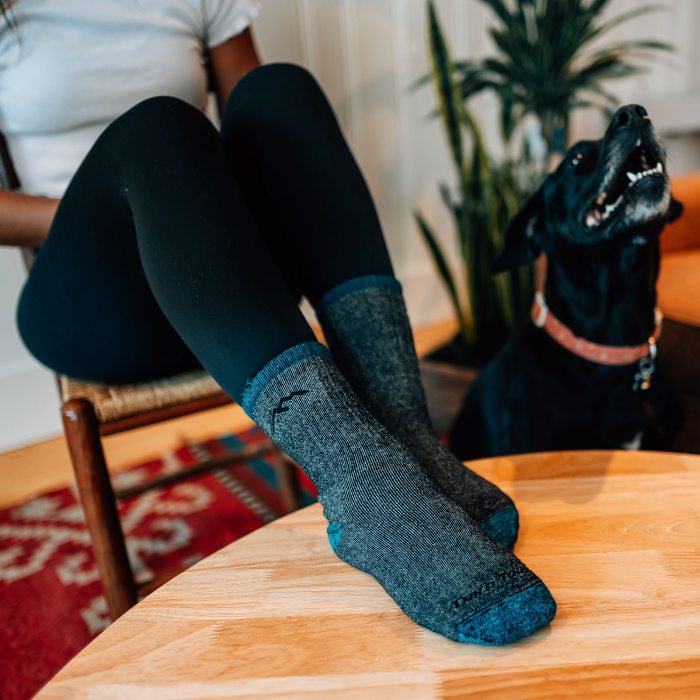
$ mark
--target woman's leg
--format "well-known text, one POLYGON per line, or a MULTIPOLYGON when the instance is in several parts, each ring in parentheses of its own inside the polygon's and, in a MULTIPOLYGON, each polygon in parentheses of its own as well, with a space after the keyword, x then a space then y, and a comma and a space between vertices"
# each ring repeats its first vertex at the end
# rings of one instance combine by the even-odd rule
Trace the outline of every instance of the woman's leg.
POLYGON ((450 496, 495 539, 507 546, 514 545, 518 530, 518 514, 511 499, 498 488, 467 469, 440 441, 431 428, 410 326, 401 287, 395 278, 371 195, 340 130, 333 112, 316 80, 302 68, 288 64, 269 64, 248 73, 233 91, 222 117, 222 138, 262 234, 298 274, 296 285, 307 295, 314 306, 335 359, 354 388, 377 417, 411 448, 446 494, 450 496))
MULTIPOLYGON (((333 548, 343 560, 374 576, 413 620, 454 640, 498 645, 520 638, 550 621, 556 604, 542 582, 515 557, 488 539, 464 512, 438 492, 412 454, 368 412, 330 358, 327 349, 315 341, 284 281, 276 271, 241 201, 218 135, 201 114, 175 99, 159 98, 141 104, 114 122, 99 139, 74 178, 38 260, 36 283, 60 300, 32 298, 33 282, 21 300, 19 318, 24 337, 31 341, 32 309, 48 321, 40 301, 59 314, 70 333, 70 310, 86 311, 82 304, 72 308, 72 293, 89 293, 108 299, 98 318, 78 318, 83 323, 106 324, 114 342, 127 335, 131 354, 139 351, 129 324, 130 309, 121 307, 112 294, 121 289, 123 274, 131 282, 141 274, 134 261, 140 259, 144 276, 158 306, 195 356, 233 398, 240 395, 243 407, 273 439, 305 468, 319 488, 319 498, 331 523, 329 532, 333 548), (83 257, 85 248, 93 254, 80 262, 99 268, 99 273, 70 265, 71 251, 83 257), (107 241, 103 221, 115 221, 123 239, 107 241), (63 288, 65 276, 77 276, 85 272, 91 287, 74 282, 63 288), (131 257, 124 257, 120 246, 131 246, 131 257)), ((93 353, 105 349, 100 338, 88 337, 93 353)))
POLYGON ((48 367, 74 377, 109 382, 141 381, 169 375, 202 364, 233 398, 239 398, 246 380, 273 356, 294 344, 315 339, 249 214, 215 128, 198 110, 175 98, 148 99, 114 121, 99 138, 72 179, 21 294, 17 312, 18 329, 29 350, 48 367))
POLYGON ((244 76, 232 92, 222 116, 221 135, 245 197, 263 235, 296 271, 304 293, 315 306, 327 291, 348 279, 370 275, 393 275, 393 270, 374 204, 363 177, 343 137, 332 109, 314 78, 303 68, 289 64, 269 64, 255 69, 244 76))

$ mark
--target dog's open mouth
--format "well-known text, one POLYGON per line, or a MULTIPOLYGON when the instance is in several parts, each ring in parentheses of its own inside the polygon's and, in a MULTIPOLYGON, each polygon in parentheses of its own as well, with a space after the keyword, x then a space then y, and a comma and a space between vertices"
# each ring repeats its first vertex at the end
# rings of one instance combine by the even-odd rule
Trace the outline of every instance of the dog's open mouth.
POLYGON ((623 204, 630 198, 632 191, 648 178, 659 177, 664 177, 664 166, 657 156, 652 156, 649 150, 639 140, 632 149, 628 156, 615 171, 605 178, 605 185, 591 205, 585 216, 585 225, 590 228, 596 228, 616 215, 620 210, 624 209, 623 204))

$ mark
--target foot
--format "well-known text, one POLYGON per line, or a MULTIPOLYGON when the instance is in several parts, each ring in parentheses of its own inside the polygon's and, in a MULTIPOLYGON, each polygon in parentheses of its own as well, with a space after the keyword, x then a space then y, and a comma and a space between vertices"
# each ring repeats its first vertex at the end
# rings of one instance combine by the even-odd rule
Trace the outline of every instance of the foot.
POLYGON ((431 426, 411 329, 400 284, 395 278, 385 275, 371 275, 347 280, 328 291, 317 306, 316 312, 336 362, 353 388, 378 420, 406 444, 441 490, 479 524, 488 535, 506 547, 514 546, 518 533, 518 513, 512 500, 496 486, 464 466, 440 441, 431 426))
POLYGON ((465 466, 441 441, 429 425, 424 422, 406 420, 400 424, 388 426, 406 445, 426 469, 441 490, 475 520, 486 534, 507 548, 512 548, 516 543, 519 527, 519 514, 511 498, 496 486, 465 466))
POLYGON ((548 624, 556 612, 556 604, 543 582, 510 552, 486 536, 477 523, 440 491, 410 450, 374 418, 344 378, 321 344, 306 342, 286 350, 263 367, 246 389, 242 406, 273 440, 302 466, 318 488, 320 502, 329 521, 328 533, 333 549, 342 560, 374 577, 403 611, 418 624, 456 641, 496 646, 513 642, 548 624))

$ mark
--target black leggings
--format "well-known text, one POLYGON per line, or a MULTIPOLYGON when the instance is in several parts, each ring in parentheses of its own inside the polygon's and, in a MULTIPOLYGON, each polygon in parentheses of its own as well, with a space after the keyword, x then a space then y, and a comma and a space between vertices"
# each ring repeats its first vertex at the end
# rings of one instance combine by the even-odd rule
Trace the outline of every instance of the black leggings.
POLYGON ((239 400, 245 384, 268 360, 292 345, 315 339, 297 304, 303 294, 314 304, 332 287, 355 276, 394 274, 372 200, 323 92, 306 70, 289 64, 270 64, 251 71, 236 85, 223 113, 220 133, 197 108, 173 97, 156 97, 144 101, 113 121, 97 140, 72 179, 23 288, 16 311, 17 327, 27 348, 42 364, 69 377, 111 383, 146 381, 203 366, 234 400, 239 400))

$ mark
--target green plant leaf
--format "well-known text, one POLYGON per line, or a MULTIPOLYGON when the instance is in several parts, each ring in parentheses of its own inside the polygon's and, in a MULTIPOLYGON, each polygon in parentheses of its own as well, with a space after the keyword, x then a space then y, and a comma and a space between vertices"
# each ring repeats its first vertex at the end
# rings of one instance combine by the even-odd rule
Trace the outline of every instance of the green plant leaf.
POLYGON ((433 80, 437 93, 439 109, 445 131, 449 141, 452 158, 456 166, 460 168, 463 161, 463 146, 459 114, 459 110, 462 100, 457 81, 453 77, 454 72, 448 48, 438 20, 433 1, 429 0, 428 7, 429 43, 433 80))
POLYGON ((432 74, 427 73, 409 84, 408 91, 412 91, 417 89, 432 82, 433 78, 432 74))
POLYGON ((457 289, 452 272, 440 245, 432 229, 420 212, 414 211, 413 215, 424 240, 429 249, 438 272, 446 288, 454 310, 466 337, 471 337, 471 318, 463 312, 457 289))
POLYGON ((487 5, 499 18, 505 25, 509 25, 513 18, 508 9, 505 2, 502 0, 482 0, 483 4, 487 5))
POLYGON ((602 34, 608 33, 614 28, 644 14, 661 11, 668 10, 668 6, 660 5, 645 5, 621 13, 607 21, 599 24, 588 31, 579 45, 583 46, 602 34))
MULTIPOLYGON (((613 41, 598 46, 598 40, 616 27, 639 16, 665 8, 642 3, 609 19, 601 17, 611 0, 477 0, 490 11, 491 26, 489 32, 496 50, 492 55, 480 60, 453 60, 440 27, 433 0, 427 0, 431 77, 437 94, 438 110, 458 177, 455 188, 440 185, 441 197, 454 218, 467 296, 462 301, 460 315, 476 348, 494 347, 495 339, 502 338, 505 329, 516 330, 528 313, 533 282, 532 267, 492 278, 488 272, 508 221, 524 195, 538 185, 546 170, 546 163, 563 135, 566 142, 571 113, 589 106, 609 113, 617 104, 616 97, 605 89, 606 82, 642 72, 659 51, 672 52, 672 45, 654 38, 613 41), (499 123, 505 156, 499 164, 493 161, 486 147, 480 125, 471 110, 469 100, 482 93, 492 93, 500 105, 499 123), (535 139, 525 138, 525 126, 534 116, 549 150, 543 157, 535 139), (520 148, 516 156, 511 149, 520 148)), ((429 226, 416 214, 417 223, 439 269, 451 274, 453 305, 459 307, 455 279, 429 226)), ((415 85, 423 85, 428 81, 424 75, 415 85)))
POLYGON ((452 195, 449 188, 447 184, 443 183, 439 183, 439 190, 444 204, 449 211, 454 214, 455 212, 455 203, 452 198, 452 195))

